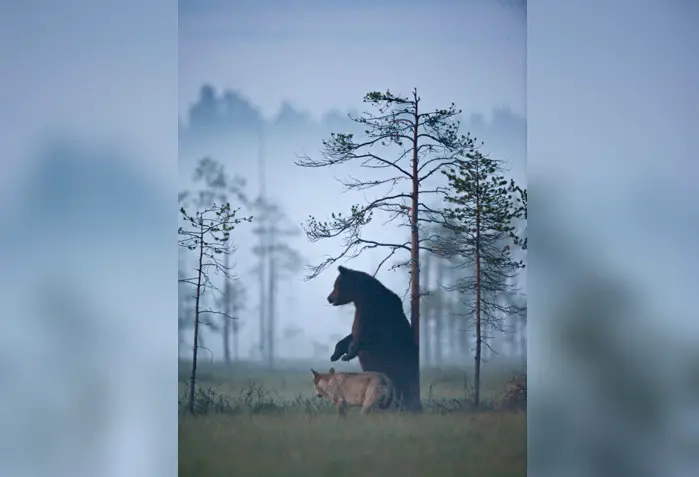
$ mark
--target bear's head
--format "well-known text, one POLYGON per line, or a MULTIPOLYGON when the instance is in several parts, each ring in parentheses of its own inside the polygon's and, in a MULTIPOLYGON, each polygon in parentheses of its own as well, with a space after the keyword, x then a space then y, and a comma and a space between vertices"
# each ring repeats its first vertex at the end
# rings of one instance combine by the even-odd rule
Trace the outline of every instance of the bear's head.
POLYGON ((327 299, 330 304, 334 306, 339 306, 351 303, 357 298, 358 282, 355 271, 340 266, 338 267, 339 273, 334 284, 332 292, 328 295, 327 299))

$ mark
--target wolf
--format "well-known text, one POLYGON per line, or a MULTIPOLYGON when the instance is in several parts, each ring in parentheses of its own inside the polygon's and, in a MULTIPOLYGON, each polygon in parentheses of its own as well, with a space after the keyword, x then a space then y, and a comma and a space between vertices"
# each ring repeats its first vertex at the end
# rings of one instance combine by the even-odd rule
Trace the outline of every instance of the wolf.
POLYGON ((376 409, 384 410, 397 405, 395 388, 392 382, 385 374, 377 372, 345 373, 336 373, 333 367, 326 373, 319 373, 312 369, 316 396, 329 398, 337 408, 340 416, 345 417, 348 406, 362 406, 361 412, 362 416, 376 409))

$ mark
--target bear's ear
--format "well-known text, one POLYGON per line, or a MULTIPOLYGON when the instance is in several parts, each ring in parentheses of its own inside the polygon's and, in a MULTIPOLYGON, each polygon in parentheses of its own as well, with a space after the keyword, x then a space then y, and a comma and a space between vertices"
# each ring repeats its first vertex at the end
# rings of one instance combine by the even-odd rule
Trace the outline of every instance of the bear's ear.
POLYGON ((338 265, 338 270, 340 274, 343 274, 348 272, 350 270, 345 267, 340 265, 339 267, 338 265))
POLYGON ((335 372, 335 370, 332 366, 329 370, 330 375, 331 374, 334 374, 335 372))

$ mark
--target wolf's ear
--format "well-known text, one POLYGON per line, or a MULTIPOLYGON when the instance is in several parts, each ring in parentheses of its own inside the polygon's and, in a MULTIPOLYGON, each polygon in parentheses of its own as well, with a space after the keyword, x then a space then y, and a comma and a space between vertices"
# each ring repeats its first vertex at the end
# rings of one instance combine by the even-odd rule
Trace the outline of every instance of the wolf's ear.
POLYGON ((319 373, 317 372, 313 369, 311 369, 311 371, 315 379, 316 377, 316 380, 319 376, 319 373))
POLYGON ((335 370, 332 366, 329 370, 330 375, 331 374, 334 374, 335 372, 335 370))
POLYGON ((340 274, 346 273, 350 270, 345 267, 340 265, 339 267, 338 265, 338 270, 340 274))

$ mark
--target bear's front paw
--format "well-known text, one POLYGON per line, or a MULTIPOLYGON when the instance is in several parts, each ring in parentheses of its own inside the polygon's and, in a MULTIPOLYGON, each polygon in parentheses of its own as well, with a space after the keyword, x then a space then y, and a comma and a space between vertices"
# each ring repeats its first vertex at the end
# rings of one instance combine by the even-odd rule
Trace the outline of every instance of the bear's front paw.
POLYGON ((342 353, 334 353, 330 358, 331 362, 335 362, 336 361, 342 356, 342 353))
POLYGON ((354 356, 349 355, 351 354, 345 354, 345 355, 341 357, 342 361, 350 361, 354 356))

